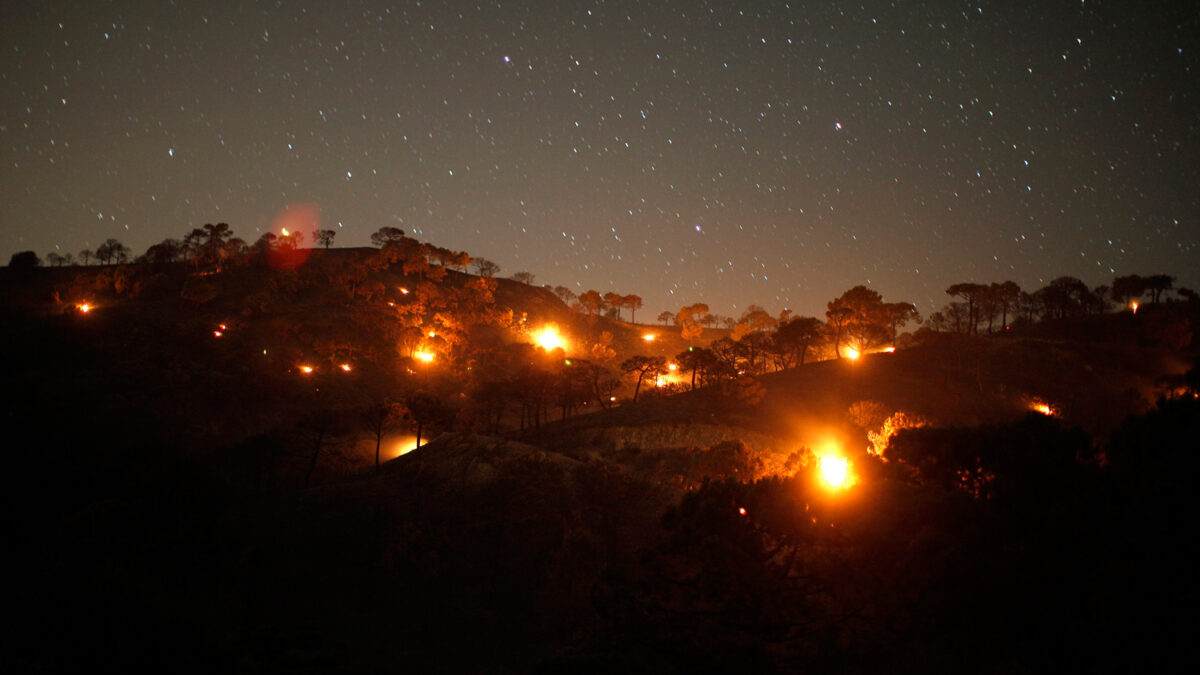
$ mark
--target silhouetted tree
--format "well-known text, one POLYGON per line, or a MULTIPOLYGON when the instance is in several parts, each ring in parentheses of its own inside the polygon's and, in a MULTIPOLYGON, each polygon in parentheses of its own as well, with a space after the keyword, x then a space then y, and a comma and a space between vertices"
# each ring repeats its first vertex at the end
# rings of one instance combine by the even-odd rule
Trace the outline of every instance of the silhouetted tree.
POLYGON ((388 226, 383 226, 369 237, 372 245, 381 248, 389 243, 398 243, 405 238, 405 232, 399 228, 388 226))
POLYGON ((95 254, 97 259, 104 264, 114 263, 115 264, 123 264, 129 257, 130 249, 116 239, 110 238, 100 245, 97 249, 95 254))
POLYGON ((79 252, 78 256, 80 260, 83 265, 89 265, 95 254, 89 249, 85 248, 79 252))
POLYGON ((1134 299, 1139 298, 1146 292, 1146 280, 1137 275, 1118 276, 1114 280, 1111 289, 1111 295, 1118 302, 1124 304, 1134 299))
POLYGON ((1156 303, 1160 302, 1161 294, 1173 287, 1174 277, 1164 274, 1156 274, 1145 278, 1145 283, 1146 289, 1151 293, 1151 302, 1156 303))
POLYGON ((482 277, 492 277, 501 270, 499 265, 487 259, 481 257, 477 257, 472 261, 478 275, 482 277))
POLYGON ((314 242, 318 245, 326 249, 329 249, 337 233, 335 230, 325 229, 318 229, 313 232, 314 242))
POLYGON ((535 277, 531 272, 524 271, 514 273, 511 277, 512 280, 529 285, 533 283, 535 277))
POLYGON ((577 297, 580 303, 586 311, 589 317, 594 317, 600 313, 606 306, 603 296, 596 290, 590 289, 577 297))
POLYGON ((609 291, 603 294, 603 298, 605 305, 605 307, 615 311, 615 319, 619 321, 620 319, 620 310, 623 305, 624 297, 617 293, 609 291))
POLYGON ((26 270, 34 268, 42 264, 41 260, 34 251, 22 251, 11 255, 8 267, 13 269, 26 270))
POLYGON ((409 414, 416 424, 416 447, 420 447, 423 431, 430 426, 440 426, 448 419, 450 411, 440 398, 428 392, 418 392, 405 400, 409 414))
POLYGON ((668 311, 663 311, 658 315, 657 320, 665 327, 675 316, 672 312, 668 311))
POLYGON ((903 327, 907 322, 912 321, 920 322, 920 315, 916 308, 912 303, 899 302, 897 303, 885 303, 883 306, 883 315, 885 320, 890 328, 890 340, 893 347, 896 341, 898 329, 903 327))
POLYGON ((622 372, 637 376, 633 400, 636 404, 642 383, 646 377, 650 377, 652 380, 663 374, 668 372, 666 358, 659 356, 650 356, 636 355, 619 364, 622 372))
POLYGON ((559 286, 554 287, 553 291, 557 297, 559 297, 564 303, 568 304, 577 299, 576 294, 564 286, 559 285, 559 286))
POLYGON ((945 292, 949 295, 963 298, 967 304, 967 328, 966 333, 971 334, 977 333, 978 315, 978 306, 982 297, 987 291, 987 286, 976 283, 959 283, 950 286, 945 292))
POLYGON ((380 463, 380 451, 382 438, 389 429, 399 426, 408 418, 408 408, 398 401, 386 399, 366 408, 362 414, 363 421, 374 437, 376 442, 375 451, 375 466, 377 470, 380 463))
POLYGON ((886 334, 886 319, 882 297, 876 292, 861 285, 848 290, 838 298, 827 303, 827 325, 832 332, 834 340, 835 354, 841 359, 840 345, 846 337, 855 342, 855 349, 863 351, 886 334))
POLYGON ((804 366, 807 351, 819 343, 824 334, 825 328, 823 323, 815 317, 796 317, 780 325, 774 334, 774 338, 780 350, 790 353, 797 365, 804 366))
POLYGON ((641 297, 635 294, 632 294, 624 296, 623 301, 624 306, 630 309, 630 324, 635 323, 635 316, 636 310, 643 307, 643 301, 641 297))

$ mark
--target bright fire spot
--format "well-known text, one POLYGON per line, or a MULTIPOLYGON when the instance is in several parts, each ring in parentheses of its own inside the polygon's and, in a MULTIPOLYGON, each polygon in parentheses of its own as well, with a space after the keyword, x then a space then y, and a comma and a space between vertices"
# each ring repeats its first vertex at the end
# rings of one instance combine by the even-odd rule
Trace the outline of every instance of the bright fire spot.
POLYGON ((434 358, 434 353, 426 351, 418 351, 413 354, 414 358, 424 362, 429 363, 433 362, 434 358))
POLYGON ((1043 402, 1036 401, 1031 405, 1031 409, 1041 414, 1048 416, 1053 416, 1055 413, 1054 409, 1049 405, 1043 402))
POLYGON ((743 507, 739 507, 738 511, 740 515, 745 516, 747 512, 745 508, 743 507))
POLYGON ((821 479, 829 486, 833 488, 842 488, 848 486, 849 480, 849 462, 844 458, 831 455, 821 457, 818 468, 821 479))
POLYGON ((347 363, 344 363, 339 366, 342 371, 346 372, 350 372, 352 369, 351 365, 347 363))
POLYGON ((399 290, 403 295, 407 295, 410 293, 409 289, 400 286, 399 290))
POLYGON ((892 347, 888 347, 883 350, 883 352, 888 353, 893 353, 897 350, 896 349, 893 345, 892 347))
POLYGON ((218 328, 223 331, 227 329, 227 328, 226 324, 219 324, 218 328))
POLYGON ((642 336, 642 339, 647 342, 652 342, 658 337, 654 334, 646 334, 642 336))
POLYGON ((535 339, 538 346, 548 351, 558 348, 565 348, 565 343, 554 326, 546 326, 536 335, 535 339))
POLYGON ((848 347, 845 353, 847 358, 851 360, 855 360, 859 358, 860 354, 859 350, 854 348, 848 347))
POLYGON ((81 303, 76 306, 78 310, 82 313, 87 313, 90 311, 91 307, 89 303, 81 303))
POLYGON ((214 332, 213 330, 213 335, 215 338, 219 338, 223 336, 223 332, 219 330, 215 330, 214 332))
POLYGON ((674 363, 669 363, 668 366, 669 370, 673 372, 678 370, 678 366, 674 363))
POLYGON ((614 396, 610 396, 610 402, 614 402, 618 399, 614 396))
POLYGON ((284 226, 281 230, 282 236, 286 237, 290 236, 290 234, 287 228, 285 227, 284 226))
POLYGON ((434 331, 429 331, 427 335, 428 335, 429 338, 433 338, 436 337, 436 332, 434 331))
POLYGON ((1132 313, 1136 315, 1139 306, 1139 302, 1134 301, 1130 303, 1130 307, 1132 311, 1132 313))
POLYGON ((308 374, 313 372, 314 368, 311 366, 306 365, 302 365, 298 367, 303 373, 308 374))

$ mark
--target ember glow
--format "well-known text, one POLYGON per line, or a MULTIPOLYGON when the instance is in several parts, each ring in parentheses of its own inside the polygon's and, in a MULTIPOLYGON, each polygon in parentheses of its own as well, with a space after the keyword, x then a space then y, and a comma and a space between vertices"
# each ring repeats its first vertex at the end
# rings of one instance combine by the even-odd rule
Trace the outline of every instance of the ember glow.
POLYGON ((652 342, 658 337, 654 334, 646 334, 642 336, 642 339, 647 342, 652 342))
POLYGON ((559 348, 565 349, 566 345, 564 339, 558 332, 556 327, 552 325, 546 325, 535 337, 536 344, 543 349, 550 351, 559 348))
POLYGON ((287 228, 283 227, 282 229, 281 227, 281 232, 282 236, 286 237, 290 236, 290 234, 287 228))
POLYGON ((219 330, 214 330, 213 333, 214 338, 219 338, 223 336, 223 332, 219 330))
POLYGON ((894 353, 897 349, 893 346, 889 347, 888 347, 883 350, 884 353, 894 353))
POLYGON ((432 363, 435 357, 434 353, 427 351, 418 351, 413 353, 413 357, 423 362, 428 363, 432 363))
POLYGON ((1138 311, 1139 303, 1133 300, 1130 304, 1130 308, 1133 314, 1136 315, 1137 311, 1138 311))
POLYGON ((352 368, 350 364, 346 363, 344 363, 339 366, 342 371, 347 372, 351 372, 352 368))
POLYGON ((407 295, 410 293, 409 289, 400 286, 399 290, 403 295, 407 295))
POLYGON ((818 467, 818 471, 822 481, 831 488, 840 489, 849 486, 850 482, 849 462, 844 458, 834 455, 827 455, 820 458, 818 467))
POLYGON ((82 313, 88 313, 91 309, 90 303, 81 303, 76 305, 77 310, 82 313))
POLYGON ((309 374, 313 372, 314 368, 308 365, 302 365, 298 367, 300 371, 305 374, 309 374))
POLYGON ((860 355, 860 351, 857 349, 852 347, 847 347, 845 354, 847 359, 854 360, 858 359, 860 355))
POLYGON ((1040 401, 1034 401, 1031 405, 1031 409, 1034 411, 1047 416, 1054 416, 1055 412, 1054 408, 1048 404, 1040 401))

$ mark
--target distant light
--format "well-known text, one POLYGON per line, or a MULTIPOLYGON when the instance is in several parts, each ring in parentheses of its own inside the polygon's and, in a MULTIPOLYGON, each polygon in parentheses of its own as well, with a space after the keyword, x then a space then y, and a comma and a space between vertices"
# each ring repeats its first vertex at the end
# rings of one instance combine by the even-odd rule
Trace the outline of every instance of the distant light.
POLYGON ((668 366, 669 370, 673 372, 678 370, 678 365, 674 363, 669 363, 668 366))
POLYGON ((287 228, 285 227, 284 226, 281 230, 282 236, 286 237, 290 236, 290 234, 287 228))
POLYGON ((618 399, 614 396, 610 396, 610 402, 614 402, 618 399))
POLYGON ((652 342, 658 337, 654 334, 646 334, 642 336, 642 339, 647 342, 652 342))
POLYGON ((1135 316, 1137 312, 1139 307, 1139 303, 1135 301, 1130 302, 1130 307, 1133 313, 1135 316))
POLYGON ((848 347, 846 351, 846 357, 851 360, 855 360, 859 358, 860 354, 859 350, 851 347, 848 347))
POLYGON ((896 349, 893 345, 892 347, 888 347, 883 350, 883 352, 888 353, 893 353, 897 350, 896 349))
POLYGON ((410 293, 409 289, 400 286, 399 291, 404 295, 406 295, 410 293))
POLYGON ((429 331, 427 335, 428 335, 429 338, 433 338, 436 337, 436 332, 434 331, 429 331))
POLYGON ((227 328, 226 324, 222 323, 223 324, 219 324, 219 329, 223 331, 227 329, 227 328))
POLYGON ((434 353, 426 351, 419 351, 414 353, 414 358, 427 363, 432 363, 435 357, 434 353))
POLYGON ((307 365, 302 365, 298 367, 303 373, 308 374, 312 373, 315 369, 311 366, 307 365))
POLYGON ((82 313, 87 314, 91 309, 91 305, 88 303, 81 303, 76 305, 77 310, 82 313))
POLYGON ((738 511, 739 515, 744 516, 747 514, 746 509, 743 507, 739 507, 738 511))
POLYGON ((214 338, 219 338, 223 336, 223 332, 219 330, 214 330, 213 333, 214 338))
POLYGON ((351 365, 347 363, 344 363, 339 366, 342 371, 346 372, 350 372, 352 369, 351 365))

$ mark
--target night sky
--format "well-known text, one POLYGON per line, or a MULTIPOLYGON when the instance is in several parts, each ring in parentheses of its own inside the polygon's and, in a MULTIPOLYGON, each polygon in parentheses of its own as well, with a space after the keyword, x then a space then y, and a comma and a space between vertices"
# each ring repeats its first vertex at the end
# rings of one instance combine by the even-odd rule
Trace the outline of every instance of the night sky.
POLYGON ((1113 275, 1169 273, 1183 286, 1200 287, 1197 89, 1200 10, 1187 3, 1011 2, 782 3, 778 2, 523 2, 475 3, 281 2, 5 2, 0 10, 0 265, 18 250, 76 252, 115 236, 136 252, 208 222, 226 222, 252 243, 288 204, 316 204, 339 246, 362 246, 380 226, 398 226, 421 240, 495 260, 504 274, 532 271, 536 283, 640 294, 647 304, 639 319, 697 301, 735 317, 750 303, 821 316, 825 302, 855 284, 870 284, 889 301, 910 300, 926 313, 945 304, 951 282, 1014 280, 1030 291, 1063 274, 1110 285, 1113 275))

